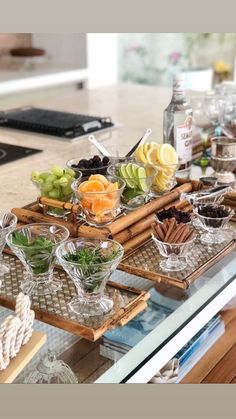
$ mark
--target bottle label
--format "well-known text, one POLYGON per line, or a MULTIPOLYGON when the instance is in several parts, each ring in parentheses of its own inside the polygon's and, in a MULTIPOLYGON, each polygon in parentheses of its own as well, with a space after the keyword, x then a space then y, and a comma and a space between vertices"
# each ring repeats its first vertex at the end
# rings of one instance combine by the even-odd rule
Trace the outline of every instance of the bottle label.
POLYGON ((183 94, 185 90, 185 82, 184 77, 180 75, 181 76, 175 76, 173 80, 173 93, 176 94, 183 94))
POLYGON ((183 115, 177 114, 175 114, 175 147, 181 164, 185 164, 192 161, 192 116, 189 115, 181 125, 180 117, 182 120, 183 115))

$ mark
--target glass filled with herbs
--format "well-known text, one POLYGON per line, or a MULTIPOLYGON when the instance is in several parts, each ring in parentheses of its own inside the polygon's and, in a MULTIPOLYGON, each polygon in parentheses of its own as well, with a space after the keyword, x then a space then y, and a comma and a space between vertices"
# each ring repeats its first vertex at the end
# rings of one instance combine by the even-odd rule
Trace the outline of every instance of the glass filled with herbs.
POLYGON ((56 224, 36 223, 34 224, 30 224, 17 228, 8 234, 6 238, 8 245, 20 260, 26 269, 26 279, 21 282, 21 288, 23 292, 29 295, 43 295, 50 294, 57 291, 61 288, 61 282, 54 278, 53 273, 55 262, 55 252, 58 245, 69 237, 69 230, 63 226, 56 224))
POLYGON ((70 309, 77 314, 82 321, 92 316, 99 316, 107 313, 113 308, 113 302, 104 292, 106 284, 113 271, 116 269, 123 256, 123 248, 118 242, 111 240, 106 240, 82 238, 68 240, 57 247, 56 254, 59 262, 72 280, 76 288, 77 295, 69 304, 70 309))
POLYGON ((17 221, 17 217, 12 213, 7 211, 0 214, 0 275, 4 275, 4 274, 9 272, 10 268, 2 261, 2 252, 6 243, 6 235, 16 227, 17 221))

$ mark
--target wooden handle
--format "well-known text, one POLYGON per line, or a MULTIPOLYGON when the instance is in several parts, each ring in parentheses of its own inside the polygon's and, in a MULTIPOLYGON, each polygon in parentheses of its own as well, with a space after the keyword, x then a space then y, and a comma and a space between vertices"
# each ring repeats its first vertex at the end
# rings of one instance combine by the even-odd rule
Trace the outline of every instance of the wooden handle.
POLYGON ((76 237, 77 237, 78 233, 77 230, 77 226, 75 226, 71 223, 61 220, 61 219, 45 215, 32 211, 21 208, 12 208, 11 212, 16 215, 19 222, 27 224, 34 223, 42 222, 49 223, 54 223, 62 225, 67 228, 68 228, 69 231, 71 236, 76 237))
POLYGON ((140 313, 147 308, 147 302, 146 302, 142 300, 138 302, 134 308, 132 305, 132 309, 124 314, 121 319, 117 322, 117 326, 121 326, 122 327, 125 325, 140 313))
POLYGON ((45 197, 40 197, 38 200, 39 203, 46 206, 52 206, 56 208, 67 210, 73 213, 77 213, 76 214, 80 212, 80 205, 69 203, 71 202, 65 202, 57 200, 50 199, 45 197))

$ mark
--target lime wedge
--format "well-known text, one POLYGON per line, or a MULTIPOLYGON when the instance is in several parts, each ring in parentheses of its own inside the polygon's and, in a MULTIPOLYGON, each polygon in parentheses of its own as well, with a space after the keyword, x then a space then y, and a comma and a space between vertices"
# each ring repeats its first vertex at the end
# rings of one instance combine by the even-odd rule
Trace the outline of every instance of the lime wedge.
POLYGON ((120 173, 120 177, 125 181, 128 188, 134 189, 135 187, 135 182, 133 182, 132 177, 133 177, 132 175, 130 176, 127 170, 127 167, 130 163, 128 165, 124 164, 121 164, 119 171, 120 173))
POLYGON ((146 173, 145 169, 143 167, 139 167, 137 171, 137 179, 139 186, 142 191, 147 193, 149 189, 147 184, 146 173))
POLYGON ((138 177, 138 172, 139 166, 135 163, 131 163, 132 167, 132 175, 134 180, 136 180, 138 177))

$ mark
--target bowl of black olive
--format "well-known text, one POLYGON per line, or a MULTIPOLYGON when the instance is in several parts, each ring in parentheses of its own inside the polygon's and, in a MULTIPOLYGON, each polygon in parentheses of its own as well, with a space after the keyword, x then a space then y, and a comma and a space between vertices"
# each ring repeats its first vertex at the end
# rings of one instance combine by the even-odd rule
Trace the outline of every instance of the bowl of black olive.
POLYGON ((82 173, 82 177, 87 177, 91 175, 96 174, 106 175, 107 173, 107 169, 110 163, 110 158, 106 156, 103 156, 95 155, 92 157, 85 157, 77 158, 70 160, 66 163, 67 167, 73 169, 76 173, 80 172, 82 173))
POLYGON ((230 207, 223 205, 206 203, 204 204, 198 204, 194 209, 195 214, 200 222, 201 227, 208 232, 201 234, 201 241, 210 244, 219 244, 226 240, 225 234, 223 229, 229 221, 234 215, 234 211, 230 207))

